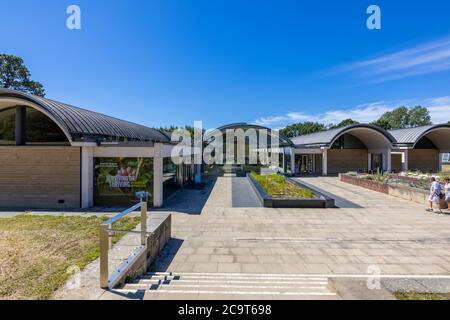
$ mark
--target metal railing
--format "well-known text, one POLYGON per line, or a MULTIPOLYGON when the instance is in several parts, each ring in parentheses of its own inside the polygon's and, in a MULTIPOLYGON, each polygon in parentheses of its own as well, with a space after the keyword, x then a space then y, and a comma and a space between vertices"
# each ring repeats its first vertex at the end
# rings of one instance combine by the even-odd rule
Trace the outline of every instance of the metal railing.
POLYGON ((148 235, 147 230, 147 202, 143 201, 141 197, 141 202, 113 217, 100 225, 100 286, 104 289, 111 289, 119 282, 121 277, 128 269, 132 264, 134 260, 138 258, 141 254, 146 252, 147 246, 147 239, 148 235), (109 251, 112 247, 112 238, 117 233, 141 233, 140 245, 136 251, 123 263, 118 268, 110 277, 109 274, 109 251), (141 212, 141 230, 139 231, 118 230, 112 229, 112 225, 116 222, 139 209, 141 212))

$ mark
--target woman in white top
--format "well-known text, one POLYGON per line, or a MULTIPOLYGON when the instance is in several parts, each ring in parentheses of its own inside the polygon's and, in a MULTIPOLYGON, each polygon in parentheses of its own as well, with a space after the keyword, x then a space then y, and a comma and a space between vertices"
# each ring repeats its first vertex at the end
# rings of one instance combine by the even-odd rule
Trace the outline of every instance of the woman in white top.
POLYGON ((442 213, 442 212, 440 208, 440 202, 441 198, 442 190, 441 184, 437 181, 435 177, 432 177, 431 180, 432 184, 431 184, 429 200, 430 208, 425 211, 432 212, 433 212, 433 204, 436 204, 438 207, 440 212, 442 213))
POLYGON ((445 200, 447 203, 448 204, 448 208, 447 208, 450 212, 450 178, 448 177, 444 179, 445 185, 444 184, 445 195, 445 200))

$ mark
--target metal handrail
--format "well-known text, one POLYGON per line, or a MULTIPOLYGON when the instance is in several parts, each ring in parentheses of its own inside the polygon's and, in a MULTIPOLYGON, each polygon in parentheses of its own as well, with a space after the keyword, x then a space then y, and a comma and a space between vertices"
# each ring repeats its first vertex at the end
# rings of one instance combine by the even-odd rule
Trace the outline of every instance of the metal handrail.
POLYGON ((114 272, 114 276, 110 278, 109 275, 109 251, 112 246, 112 235, 117 232, 125 233, 126 232, 134 233, 139 232, 141 235, 141 244, 139 248, 140 251, 147 249, 147 238, 148 234, 147 229, 147 202, 142 201, 135 205, 104 222, 100 226, 100 288, 107 289, 113 288, 121 275, 126 272, 126 268, 120 268, 114 272), (136 231, 116 230, 112 229, 112 224, 116 222, 140 208, 141 214, 141 231, 136 231))

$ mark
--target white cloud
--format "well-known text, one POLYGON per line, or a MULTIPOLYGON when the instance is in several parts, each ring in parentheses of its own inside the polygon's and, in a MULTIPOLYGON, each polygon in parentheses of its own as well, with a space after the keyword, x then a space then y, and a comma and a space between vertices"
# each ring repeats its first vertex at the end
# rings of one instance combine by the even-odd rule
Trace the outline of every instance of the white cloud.
POLYGON ((336 124, 344 120, 349 118, 362 123, 368 123, 377 120, 381 115, 402 105, 411 106, 421 105, 427 107, 434 123, 445 123, 450 121, 450 96, 441 97, 419 100, 419 99, 384 101, 365 104, 348 109, 339 109, 322 113, 290 112, 284 115, 278 115, 258 118, 254 122, 254 124, 276 128, 299 122, 310 121, 327 124, 336 124))
POLYGON ((450 96, 446 96, 448 97, 435 98, 425 102, 424 105, 428 106, 432 119, 434 123, 446 123, 450 121, 450 96))
POLYGON ((377 57, 373 59, 364 60, 333 68, 325 72, 326 75, 347 74, 361 78, 371 83, 379 83, 418 75, 438 72, 450 70, 450 36, 433 42, 429 42, 424 44, 377 57))

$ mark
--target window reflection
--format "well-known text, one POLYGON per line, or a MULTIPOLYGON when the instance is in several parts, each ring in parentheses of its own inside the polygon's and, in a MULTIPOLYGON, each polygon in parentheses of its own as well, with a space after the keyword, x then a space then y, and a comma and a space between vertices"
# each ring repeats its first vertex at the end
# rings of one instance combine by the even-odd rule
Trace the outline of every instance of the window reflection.
POLYGON ((43 144, 48 145, 70 145, 65 135, 58 125, 44 114, 32 108, 26 107, 26 141, 28 145, 32 144, 43 145, 43 144))
POLYGON ((0 111, 0 145, 15 145, 15 108, 8 108, 10 109, 5 109, 0 111))

